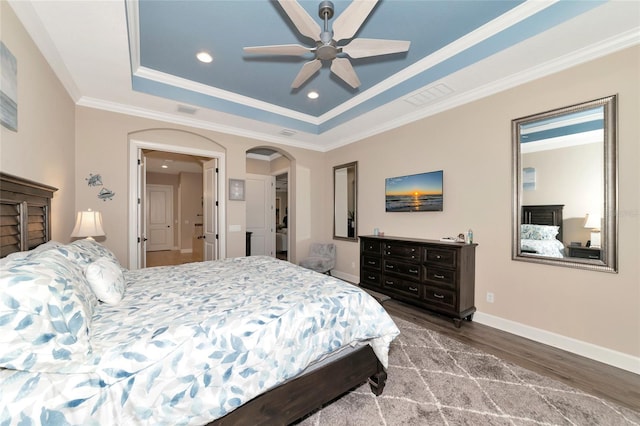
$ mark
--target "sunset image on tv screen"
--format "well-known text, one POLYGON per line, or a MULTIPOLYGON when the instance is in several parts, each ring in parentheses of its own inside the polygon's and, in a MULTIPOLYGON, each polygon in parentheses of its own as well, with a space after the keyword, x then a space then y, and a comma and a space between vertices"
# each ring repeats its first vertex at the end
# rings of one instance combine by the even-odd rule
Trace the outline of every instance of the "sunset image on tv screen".
POLYGON ((443 171, 437 171, 412 175, 389 178, 385 179, 385 210, 388 212, 408 212, 431 211, 443 211, 443 171))

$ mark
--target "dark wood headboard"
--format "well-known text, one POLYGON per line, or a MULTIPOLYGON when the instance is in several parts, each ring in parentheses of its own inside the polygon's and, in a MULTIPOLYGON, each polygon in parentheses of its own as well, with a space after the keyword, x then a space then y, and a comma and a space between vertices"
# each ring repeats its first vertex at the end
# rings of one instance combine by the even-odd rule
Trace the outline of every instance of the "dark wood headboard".
POLYGON ((563 222, 563 211, 564 205, 522 205, 522 223, 525 224, 546 225, 559 226, 559 233, 555 238, 562 242, 563 222))
POLYGON ((0 172, 0 258, 12 253, 31 249, 50 240, 51 236, 51 223, 50 219, 51 201, 56 188, 0 172))

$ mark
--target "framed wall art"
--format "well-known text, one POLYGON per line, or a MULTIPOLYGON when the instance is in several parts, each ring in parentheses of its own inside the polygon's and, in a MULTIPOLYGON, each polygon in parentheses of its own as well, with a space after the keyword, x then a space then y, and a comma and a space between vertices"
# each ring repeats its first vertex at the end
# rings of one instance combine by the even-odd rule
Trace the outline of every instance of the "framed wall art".
POLYGON ((244 201, 245 199, 245 181, 240 179, 229 179, 229 200, 233 200, 244 201))

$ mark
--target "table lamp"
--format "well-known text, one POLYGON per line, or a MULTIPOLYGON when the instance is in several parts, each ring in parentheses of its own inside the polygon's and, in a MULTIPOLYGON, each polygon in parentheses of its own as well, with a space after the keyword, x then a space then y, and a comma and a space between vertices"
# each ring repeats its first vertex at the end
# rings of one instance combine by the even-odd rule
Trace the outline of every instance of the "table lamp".
POLYGON ((102 225, 102 220, 101 213, 90 209, 86 211, 78 211, 75 227, 72 232, 71 237, 75 237, 80 238, 85 237, 93 241, 93 237, 105 235, 102 225))
POLYGON ((600 232, 601 222, 601 218, 599 214, 591 213, 587 213, 585 219, 584 228, 589 228, 592 230, 590 239, 591 243, 590 247, 600 248, 601 242, 601 236, 600 232))

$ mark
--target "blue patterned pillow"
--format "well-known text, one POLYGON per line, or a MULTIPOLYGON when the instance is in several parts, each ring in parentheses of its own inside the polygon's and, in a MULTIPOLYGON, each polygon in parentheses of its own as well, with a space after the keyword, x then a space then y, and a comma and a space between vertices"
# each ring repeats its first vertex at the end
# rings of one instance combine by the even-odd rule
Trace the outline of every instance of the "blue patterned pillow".
POLYGON ((559 226, 541 225, 525 224, 521 224, 521 239, 540 240, 551 240, 555 239, 559 231, 559 226))
POLYGON ((86 268, 85 275, 93 291, 99 300, 110 305, 115 305, 119 303, 123 296, 125 291, 125 281, 122 269, 119 264, 107 257, 101 257, 86 268))
POLYGON ((117 264, 123 271, 127 270, 121 266, 115 254, 110 250, 98 242, 87 238, 81 240, 77 240, 62 247, 69 253, 69 257, 80 255, 84 256, 81 261, 82 264, 85 268, 102 257, 107 257, 117 264))
POLYGON ((0 268, 0 367, 24 371, 53 372, 63 372, 75 363, 84 362, 91 352, 89 336, 95 298, 83 273, 81 265, 68 259, 63 251, 63 246, 36 253, 26 258, 3 264, 0 268))

